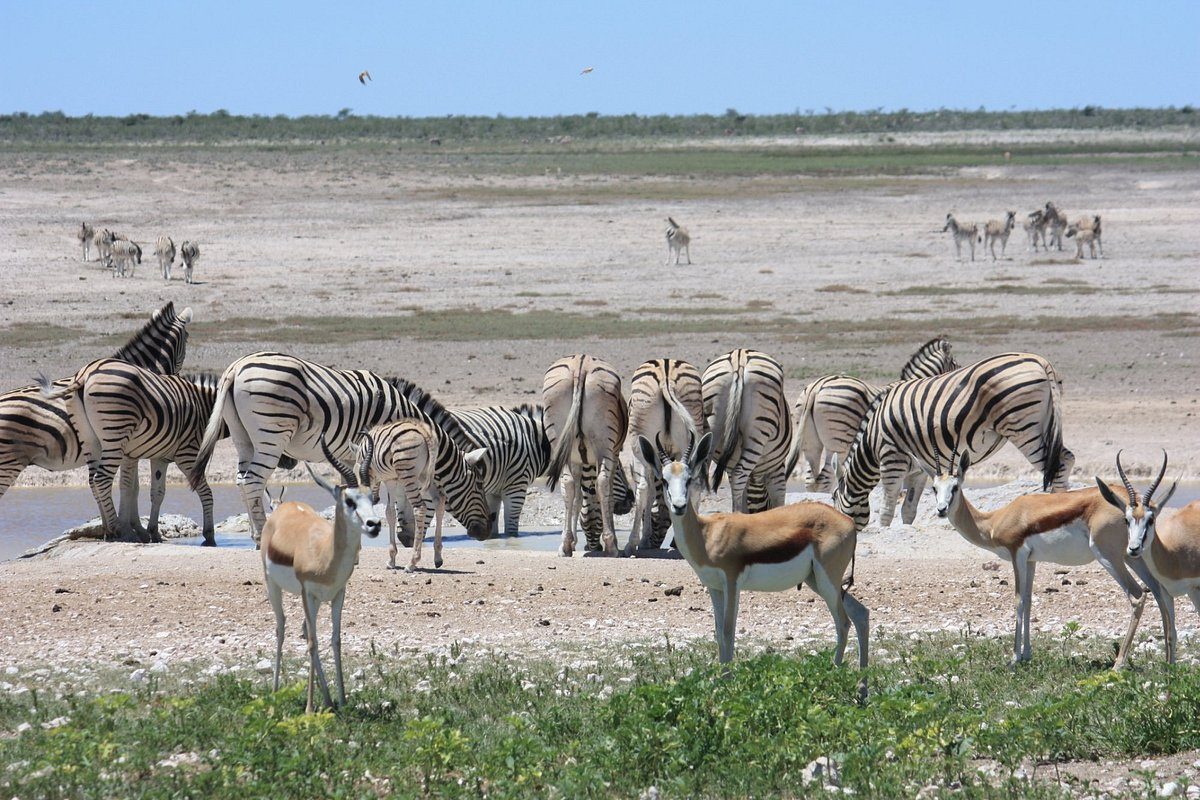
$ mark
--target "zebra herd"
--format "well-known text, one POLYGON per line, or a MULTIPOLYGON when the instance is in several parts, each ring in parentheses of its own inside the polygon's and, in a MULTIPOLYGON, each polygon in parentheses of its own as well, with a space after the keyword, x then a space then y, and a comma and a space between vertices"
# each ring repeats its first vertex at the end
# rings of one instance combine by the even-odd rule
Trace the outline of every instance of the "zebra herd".
MULTIPOLYGON (((1070 224, 1068 217, 1051 202, 1047 202, 1044 207, 1031 212, 1022 224, 1028 240, 1029 249, 1037 253, 1039 244, 1047 252, 1054 246, 1059 252, 1063 250, 1063 238, 1075 238, 1077 259, 1083 259, 1085 244, 1092 259, 1097 258, 1097 248, 1103 258, 1101 217, 1097 215, 1085 216, 1070 224)), ((962 244, 968 244, 971 260, 975 261, 975 245, 982 242, 991 255, 993 261, 997 260, 995 246, 998 241, 1001 245, 1001 258, 1005 254, 1008 238, 1015 227, 1017 211, 1008 211, 1004 220, 988 220, 981 235, 979 224, 959 222, 952 213, 948 213, 942 232, 951 232, 957 258, 962 261, 962 244)))
MULTIPOLYGON (((133 277, 136 266, 142 263, 142 247, 124 235, 105 228, 95 228, 87 222, 82 222, 76 234, 82 248, 82 261, 90 261, 90 252, 94 248, 102 267, 111 270, 113 277, 133 277)), ((156 239, 155 254, 163 279, 169 282, 177 251, 176 246, 171 237, 164 235, 156 239)), ((180 262, 184 267, 185 283, 194 283, 194 266, 200 255, 198 244, 186 239, 178 248, 180 262)))

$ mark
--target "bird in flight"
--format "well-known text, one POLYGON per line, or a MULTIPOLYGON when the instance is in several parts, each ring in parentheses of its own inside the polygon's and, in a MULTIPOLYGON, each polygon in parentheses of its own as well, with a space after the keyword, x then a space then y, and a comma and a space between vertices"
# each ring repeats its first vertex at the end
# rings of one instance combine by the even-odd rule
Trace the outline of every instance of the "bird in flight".
POLYGON ((365 84, 369 80, 373 80, 370 75, 369 71, 364 70, 359 74, 358 78, 360 83, 365 84))
POLYGON ((581 70, 580 75, 590 74, 594 71, 594 67, 588 66, 581 70))

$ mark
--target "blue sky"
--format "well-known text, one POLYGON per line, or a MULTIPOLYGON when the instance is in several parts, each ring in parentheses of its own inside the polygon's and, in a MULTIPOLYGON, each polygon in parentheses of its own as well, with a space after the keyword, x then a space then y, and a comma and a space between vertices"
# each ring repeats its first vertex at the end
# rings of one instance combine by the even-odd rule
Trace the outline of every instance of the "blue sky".
POLYGON ((832 109, 1023 108, 1200 105, 1200 0, 1131 3, 1091 2, 740 2, 438 2, 182 2, 143 0, 101 3, 2 0, 0 19, 6 34, 0 50, 0 112, 60 110, 70 114, 170 114, 224 108, 234 113, 332 114, 347 106, 357 114, 393 115, 622 113, 777 112, 832 109), (375 80, 364 88, 355 78, 365 68, 375 80))

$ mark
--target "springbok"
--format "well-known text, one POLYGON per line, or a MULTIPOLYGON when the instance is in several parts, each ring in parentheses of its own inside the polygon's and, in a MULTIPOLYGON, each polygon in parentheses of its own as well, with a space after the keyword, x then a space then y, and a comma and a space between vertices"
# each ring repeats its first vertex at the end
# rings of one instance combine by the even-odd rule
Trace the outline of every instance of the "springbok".
MULTIPOLYGON (((711 453, 712 433, 706 433, 698 442, 690 441, 681 458, 670 457, 659 442, 654 446, 644 437, 637 438, 641 455, 662 482, 678 548, 710 593, 715 619, 715 634, 721 664, 733 660, 740 591, 786 591, 805 583, 824 599, 833 617, 837 633, 834 663, 841 664, 848 637, 849 622, 853 622, 857 638, 860 669, 868 665, 869 611, 843 587, 843 577, 852 560, 856 543, 855 524, 849 517, 824 504, 807 501, 752 514, 724 513, 698 515, 696 508, 703 466, 711 453)), ((860 685, 860 694, 866 694, 865 680, 860 685)))
POLYGON ((270 486, 265 487, 265 493, 267 497, 267 506, 268 514, 273 513, 276 508, 283 503, 288 487, 287 485, 280 485, 277 493, 273 493, 270 486))
POLYGON ((990 251, 993 260, 997 260, 994 250, 995 241, 1000 241, 1002 248, 1002 258, 1005 254, 1007 241, 1011 232, 1015 226, 1015 211, 1008 211, 1005 221, 991 220, 985 225, 985 249, 990 251))
MULTIPOLYGON (((938 464, 933 483, 938 517, 946 519, 969 542, 1012 563, 1017 604, 1012 665, 1032 659, 1030 636, 1032 590, 1036 563, 1044 562, 1067 566, 1081 566, 1097 560, 1121 587, 1130 603, 1131 613, 1126 633, 1115 660, 1114 669, 1123 668, 1145 604, 1145 592, 1130 573, 1130 568, 1143 580, 1162 608, 1164 594, 1158 582, 1142 564, 1125 558, 1125 528, 1122 518, 1104 502, 1103 492, 1110 489, 1102 484, 1099 489, 1085 489, 1049 494, 1024 495, 989 513, 973 507, 962 490, 965 474, 970 465, 970 455, 964 451, 944 472, 938 464)), ((1167 619, 1163 610, 1164 628, 1167 619)))
POLYGON ((1159 600, 1164 616, 1166 657, 1170 664, 1176 659, 1177 635, 1175 620, 1174 598, 1186 593, 1196 609, 1200 613, 1200 501, 1195 501, 1159 521, 1159 512, 1170 500, 1179 482, 1174 482, 1162 501, 1154 502, 1154 496, 1167 470, 1167 455, 1164 450, 1162 467, 1156 479, 1144 495, 1138 495, 1129 481, 1117 455, 1117 468, 1129 499, 1127 504, 1098 478, 1097 483, 1103 498, 1121 513, 1127 526, 1127 555, 1133 564, 1144 564, 1162 587, 1163 593, 1159 600))
POLYGON ((681 251, 686 252, 687 264, 690 265, 690 236, 687 230, 674 221, 672 217, 667 218, 669 226, 665 233, 668 246, 668 258, 666 263, 670 266, 672 255, 674 256, 674 264, 678 266, 681 251))
POLYGON ((77 238, 80 242, 82 247, 82 261, 89 261, 89 253, 92 240, 95 234, 93 226, 86 222, 82 222, 79 230, 77 233, 77 238))
POLYGON ((334 500, 335 513, 332 523, 322 518, 312 506, 298 502, 282 502, 268 518, 262 533, 262 557, 267 594, 276 619, 276 653, 274 667, 274 691, 279 689, 285 623, 283 592, 300 595, 303 607, 309 664, 306 713, 314 711, 314 677, 319 684, 326 706, 334 706, 318 653, 316 619, 321 604, 330 603, 332 619, 332 649, 338 686, 338 706, 346 703, 341 653, 341 617, 346 585, 357 564, 363 533, 372 538, 379 536, 381 522, 375 512, 367 489, 358 485, 353 472, 332 455, 322 438, 320 443, 326 457, 339 473, 344 483, 336 486, 325 483, 306 462, 306 467, 316 484, 331 494, 334 500))
POLYGON ((942 232, 951 231, 958 261, 962 259, 961 246, 964 241, 969 243, 971 256, 971 260, 975 261, 975 247, 977 239, 982 242, 976 223, 960 224, 951 213, 947 213, 946 222, 942 232))

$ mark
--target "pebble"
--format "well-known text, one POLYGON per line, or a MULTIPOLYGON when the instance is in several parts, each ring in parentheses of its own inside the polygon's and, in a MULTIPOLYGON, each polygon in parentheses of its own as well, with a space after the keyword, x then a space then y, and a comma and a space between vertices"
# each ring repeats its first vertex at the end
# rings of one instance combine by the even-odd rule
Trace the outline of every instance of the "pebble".
POLYGON ((134 683, 141 683, 146 682, 147 670, 143 668, 138 669, 133 671, 130 676, 130 681, 134 683))
POLYGON ((1159 787, 1156 793, 1158 797, 1173 797, 1181 793, 1182 788, 1178 782, 1170 781, 1159 787))
POLYGON ((257 661, 255 665, 255 671, 260 674, 273 674, 273 664, 271 660, 264 658, 257 661))

